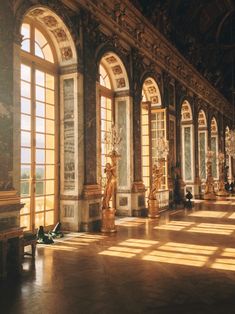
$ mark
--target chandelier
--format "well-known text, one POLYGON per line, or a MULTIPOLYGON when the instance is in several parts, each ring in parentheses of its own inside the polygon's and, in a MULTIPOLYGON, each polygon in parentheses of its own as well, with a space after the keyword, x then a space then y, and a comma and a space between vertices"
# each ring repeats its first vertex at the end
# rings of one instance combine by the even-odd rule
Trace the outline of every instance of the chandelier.
POLYGON ((169 144, 168 140, 164 139, 166 138, 160 137, 162 138, 157 139, 156 148, 157 146, 157 159, 166 159, 167 156, 169 151, 169 144))
POLYGON ((225 138, 226 138, 226 142, 225 147, 227 155, 232 156, 230 157, 235 158, 235 131, 234 129, 232 130, 226 131, 225 138))
POLYGON ((113 123, 110 130, 104 134, 103 143, 105 143, 111 151, 115 151, 118 152, 118 147, 122 139, 120 135, 122 132, 122 128, 119 128, 113 123))

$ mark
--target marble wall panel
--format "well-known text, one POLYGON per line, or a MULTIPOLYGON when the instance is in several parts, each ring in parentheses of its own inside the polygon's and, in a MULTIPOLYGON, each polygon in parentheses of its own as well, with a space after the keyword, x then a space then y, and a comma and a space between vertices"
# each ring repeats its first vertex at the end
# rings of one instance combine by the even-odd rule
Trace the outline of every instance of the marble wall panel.
POLYGON ((63 81, 64 113, 64 191, 73 191, 75 188, 75 138, 74 131, 75 133, 74 126, 74 78, 70 78, 63 81))

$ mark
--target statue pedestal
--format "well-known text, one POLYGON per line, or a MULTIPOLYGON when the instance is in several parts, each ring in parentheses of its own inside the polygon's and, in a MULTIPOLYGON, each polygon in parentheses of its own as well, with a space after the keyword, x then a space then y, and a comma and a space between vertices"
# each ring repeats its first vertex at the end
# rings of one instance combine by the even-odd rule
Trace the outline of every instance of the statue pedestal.
POLYGON ((229 193, 224 190, 220 190, 216 192, 216 195, 219 200, 226 200, 226 199, 229 195, 229 193))
POLYGON ((153 200, 148 200, 148 217, 151 218, 158 218, 159 216, 159 201, 155 199, 153 200))
POLYGON ((115 208, 110 208, 108 209, 103 209, 102 212, 102 223, 101 232, 108 233, 113 233, 117 231, 116 229, 115 222, 115 208))
POLYGON ((203 199, 206 200, 216 200, 216 195, 213 193, 206 193, 203 195, 203 199))

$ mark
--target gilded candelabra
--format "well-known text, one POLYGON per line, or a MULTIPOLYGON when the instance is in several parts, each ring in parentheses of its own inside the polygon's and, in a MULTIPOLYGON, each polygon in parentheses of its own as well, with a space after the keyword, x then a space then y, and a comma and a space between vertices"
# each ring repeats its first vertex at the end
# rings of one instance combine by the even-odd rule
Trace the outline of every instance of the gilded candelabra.
POLYGON ((228 196, 228 192, 225 190, 224 177, 224 153, 221 153, 221 151, 218 155, 219 171, 219 178, 218 191, 215 193, 220 197, 224 197, 228 196))
MULTIPOLYGON (((106 180, 103 197, 102 204, 102 223, 101 232, 116 232, 115 221, 115 215, 116 209, 112 206, 111 208, 109 205, 111 199, 115 200, 115 196, 117 177, 117 161, 121 156, 118 152, 118 147, 122 139, 120 136, 121 128, 119 131, 115 125, 112 125, 111 131, 104 137, 104 142, 107 146, 111 147, 111 151, 104 156, 111 158, 111 162, 106 163, 105 170, 106 176, 106 180)), ((113 204, 115 203, 113 200, 113 204)))
POLYGON ((207 175, 205 189, 204 195, 204 199, 209 200, 211 200, 216 199, 216 195, 214 189, 214 180, 212 174, 212 158, 214 154, 214 152, 209 150, 207 153, 207 160, 206 164, 207 170, 207 175))
POLYGON ((168 154, 169 148, 168 142, 165 138, 160 138, 157 142, 157 147, 158 149, 156 159, 157 159, 157 163, 153 165, 152 172, 152 183, 150 189, 150 191, 148 197, 148 217, 153 218, 157 218, 159 215, 160 200, 160 196, 159 192, 161 188, 162 180, 164 174, 163 170, 164 164, 168 154))

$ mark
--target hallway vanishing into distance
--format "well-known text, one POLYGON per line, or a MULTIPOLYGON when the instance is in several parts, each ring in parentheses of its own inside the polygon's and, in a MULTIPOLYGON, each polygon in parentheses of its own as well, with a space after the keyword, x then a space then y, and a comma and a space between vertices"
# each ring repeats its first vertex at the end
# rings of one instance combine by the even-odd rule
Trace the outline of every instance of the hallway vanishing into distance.
POLYGON ((116 221, 117 233, 110 235, 99 233, 67 233, 64 238, 58 240, 52 245, 38 245, 35 262, 29 257, 24 257, 22 278, 18 280, 9 278, 1 283, 1 313, 27 314, 38 313, 42 314, 47 313, 55 314, 66 313, 171 313, 234 313, 235 305, 235 215, 231 210, 234 201, 226 201, 216 205, 212 203, 204 203, 201 210, 192 210, 186 213, 182 209, 167 217, 162 216, 159 224, 156 219, 126 217, 116 221))

